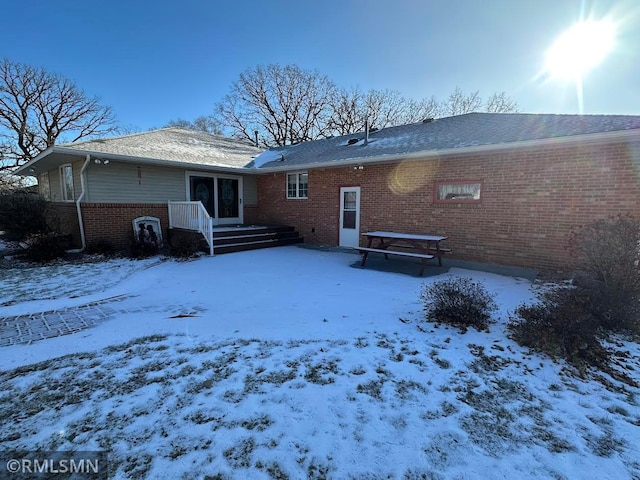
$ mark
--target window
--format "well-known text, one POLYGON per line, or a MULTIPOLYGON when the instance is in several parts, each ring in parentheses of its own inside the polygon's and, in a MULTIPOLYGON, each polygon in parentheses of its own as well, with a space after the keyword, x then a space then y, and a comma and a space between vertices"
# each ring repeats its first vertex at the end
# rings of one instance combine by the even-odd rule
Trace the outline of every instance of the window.
POLYGON ((471 203, 479 203, 481 199, 481 182, 477 181, 478 182, 436 182, 435 202, 452 203, 458 203, 462 202, 471 203))
POLYGON ((287 174, 287 198, 292 199, 299 198, 306 199, 308 196, 308 172, 301 172, 299 173, 287 174))
POLYGON ((39 193, 47 200, 51 200, 50 184, 49 179, 49 172, 44 172, 38 177, 39 193))
POLYGON ((60 166, 60 177, 62 192, 62 199, 65 201, 73 201, 75 198, 74 192, 73 177, 73 170, 71 164, 68 164, 60 166))

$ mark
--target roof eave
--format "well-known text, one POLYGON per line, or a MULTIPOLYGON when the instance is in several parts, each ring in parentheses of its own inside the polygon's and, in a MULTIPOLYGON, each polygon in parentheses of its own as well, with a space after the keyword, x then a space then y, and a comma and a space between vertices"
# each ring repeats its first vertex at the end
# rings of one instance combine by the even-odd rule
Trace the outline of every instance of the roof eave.
POLYGON ((12 174, 14 175, 27 176, 33 176, 33 174, 30 170, 37 162, 53 153, 60 148, 54 146, 48 148, 41 152, 35 157, 25 164, 16 169, 12 174))
POLYGON ((197 163, 176 161, 133 156, 115 154, 90 150, 84 150, 75 148, 59 147, 54 146, 47 149, 26 164, 20 167, 14 174, 19 175, 33 175, 29 171, 37 162, 55 153, 71 155, 75 155, 79 157, 84 157, 87 155, 94 157, 127 163, 137 163, 160 166, 167 166, 216 171, 235 173, 251 170, 245 167, 222 166, 197 163))
POLYGON ((265 167, 254 169, 258 173, 271 173, 286 170, 303 170, 321 168, 327 168, 365 164, 387 163, 396 161, 407 160, 425 159, 437 157, 456 156, 464 156, 509 150, 533 148, 544 146, 554 146, 579 143, 584 144, 595 144, 613 140, 624 140, 634 136, 640 138, 640 129, 631 129, 616 131, 548 138, 496 144, 433 150, 425 150, 416 152, 381 155, 370 157, 354 157, 335 161, 265 167))

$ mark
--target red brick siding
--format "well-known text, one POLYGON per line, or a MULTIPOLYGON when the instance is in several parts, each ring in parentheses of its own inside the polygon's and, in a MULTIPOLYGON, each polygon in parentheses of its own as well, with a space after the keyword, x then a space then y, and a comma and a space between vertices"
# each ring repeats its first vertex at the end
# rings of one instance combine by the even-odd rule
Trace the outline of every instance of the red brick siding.
POLYGON ((246 203, 243 207, 243 222, 246 224, 254 224, 259 223, 258 206, 256 205, 246 205, 246 203))
POLYGON ((135 218, 143 216, 151 216, 159 218, 162 230, 163 239, 167 240, 168 220, 168 204, 130 204, 108 203, 87 203, 81 205, 87 245, 99 240, 104 240, 108 241, 118 248, 125 249, 129 247, 133 234, 132 222, 135 218))
POLYGON ((416 233, 442 234, 450 237, 446 245, 453 248, 455 258, 475 261, 536 268, 548 271, 565 269, 572 265, 567 250, 570 231, 593 220, 627 212, 640 216, 640 141, 607 145, 561 146, 478 155, 401 162, 385 165, 365 165, 363 171, 345 167, 309 170, 309 198, 305 200, 286 200, 285 173, 261 175, 258 180, 259 222, 282 223, 296 226, 306 241, 334 245, 338 243, 339 192, 341 186, 361 186, 361 232, 372 230, 391 230, 416 233), (434 186, 437 181, 459 181, 464 180, 482 181, 482 201, 478 204, 446 204, 434 202, 434 186))
MULTIPOLYGON (((127 248, 133 234, 132 222, 135 218, 143 216, 153 216, 159 218, 162 227, 163 239, 167 240, 168 228, 168 204, 131 204, 109 203, 82 203, 82 210, 83 220, 87 245, 98 240, 107 240, 118 248, 127 248)), ((244 223, 258 223, 257 206, 244 205, 244 223)), ((77 216, 74 203, 72 205, 77 225, 77 216)))

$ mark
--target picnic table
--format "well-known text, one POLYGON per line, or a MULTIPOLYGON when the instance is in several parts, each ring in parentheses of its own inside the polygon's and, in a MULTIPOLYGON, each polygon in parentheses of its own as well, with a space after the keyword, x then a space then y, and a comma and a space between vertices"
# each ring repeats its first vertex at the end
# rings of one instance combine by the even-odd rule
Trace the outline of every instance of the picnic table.
POLYGON ((423 275, 426 262, 432 258, 437 257, 439 266, 442 266, 442 256, 447 253, 451 253, 451 249, 441 247, 440 243, 448 238, 447 236, 424 235, 382 231, 370 232, 361 234, 369 239, 366 247, 356 247, 362 255, 361 267, 364 267, 369 253, 380 253, 385 255, 385 259, 388 259, 388 255, 394 255, 417 258, 421 259, 421 265, 420 276, 423 275))

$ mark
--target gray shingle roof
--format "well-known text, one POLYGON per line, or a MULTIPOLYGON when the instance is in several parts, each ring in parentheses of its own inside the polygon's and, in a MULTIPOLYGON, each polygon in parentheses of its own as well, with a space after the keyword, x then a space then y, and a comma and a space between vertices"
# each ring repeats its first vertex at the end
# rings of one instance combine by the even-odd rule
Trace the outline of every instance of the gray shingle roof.
POLYGON ((472 113, 439 119, 426 123, 418 123, 386 128, 370 133, 368 145, 364 145, 364 132, 355 134, 308 142, 267 150, 254 161, 261 169, 274 167, 289 168, 299 165, 329 164, 333 162, 373 158, 388 155, 413 154, 480 146, 502 145, 517 142, 635 129, 640 129, 640 116, 608 115, 504 114, 495 113, 472 113), (352 145, 348 145, 349 139, 359 139, 352 145))
POLYGON ((167 128, 137 134, 103 139, 90 140, 72 143, 60 144, 59 147, 109 154, 170 161, 201 165, 231 167, 245 167, 259 154, 264 151, 248 143, 202 132, 178 128, 167 128))

